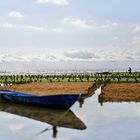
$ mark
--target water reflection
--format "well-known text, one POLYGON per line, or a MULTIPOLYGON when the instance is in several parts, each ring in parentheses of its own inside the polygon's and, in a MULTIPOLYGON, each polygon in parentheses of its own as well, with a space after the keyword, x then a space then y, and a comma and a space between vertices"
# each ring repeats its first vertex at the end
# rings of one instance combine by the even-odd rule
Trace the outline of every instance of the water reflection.
POLYGON ((100 84, 95 84, 94 82, 93 85, 89 88, 88 89, 88 93, 86 94, 82 94, 80 99, 79 100, 79 107, 82 108, 86 99, 93 96, 95 94, 96 90, 100 88, 100 84))
MULTIPOLYGON (((98 101, 102 107, 104 103, 122 103, 127 102, 128 103, 132 102, 139 103, 140 102, 140 98, 135 99, 135 98, 134 99, 132 95, 132 97, 129 95, 122 96, 121 93, 118 97, 118 94, 116 98, 113 97, 115 97, 114 94, 110 95, 110 97, 106 97, 105 93, 102 93, 98 95, 98 101), (128 98, 129 96, 129 100, 128 98)), ((135 92, 134 95, 135 96, 135 92)))
POLYGON ((98 96, 98 102, 99 102, 102 107, 104 102, 104 101, 102 97, 101 98, 101 94, 99 95, 98 96))
MULTIPOLYGON (((138 103, 109 103, 103 104, 105 105, 101 107, 98 101, 98 97, 101 93, 101 89, 97 89, 97 92, 90 98, 86 98, 86 101, 85 99, 84 104, 81 110, 77 110, 78 104, 72 107, 72 110, 77 111, 76 114, 81 117, 84 122, 86 123, 87 127, 86 131, 83 131, 81 137, 79 137, 79 140, 89 139, 89 140, 93 139, 100 140, 113 140, 111 139, 118 140, 116 139, 123 140, 139 140, 140 138, 140 128, 139 124, 140 120, 140 104, 138 103)), ((73 137, 74 138, 78 138, 74 135, 76 135, 74 132, 73 137)), ((72 137, 71 140, 73 140, 72 137)))
POLYGON ((22 116, 39 121, 44 122, 50 124, 51 124, 52 127, 46 129, 38 133, 37 135, 39 135, 49 130, 52 130, 53 132, 53 137, 56 138, 57 136, 57 127, 60 127, 69 128, 82 130, 86 129, 86 127, 84 123, 70 110, 62 109, 54 109, 38 107, 22 105, 18 104, 11 103, 4 101, 2 102, 0 102, 0 111, 5 111, 3 112, 11 113, 17 115, 22 116))
POLYGON ((95 94, 95 90, 94 92, 84 95, 83 94, 79 100, 79 107, 82 108, 84 104, 86 99, 93 96, 95 94))

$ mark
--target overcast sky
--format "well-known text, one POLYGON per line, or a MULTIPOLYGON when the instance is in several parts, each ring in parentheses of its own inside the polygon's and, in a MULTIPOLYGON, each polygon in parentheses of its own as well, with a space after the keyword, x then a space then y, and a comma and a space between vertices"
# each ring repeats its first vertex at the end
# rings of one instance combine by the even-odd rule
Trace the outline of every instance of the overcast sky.
POLYGON ((14 70, 18 68, 27 70, 38 67, 38 69, 63 69, 67 68, 88 69, 100 69, 101 67, 111 69, 127 68, 129 65, 138 69, 140 68, 140 15, 139 17, 140 10, 139 6, 140 2, 139 0, 72 0, 1 0, 0 9, 0 65, 2 70, 4 69, 9 70, 10 68, 14 70))

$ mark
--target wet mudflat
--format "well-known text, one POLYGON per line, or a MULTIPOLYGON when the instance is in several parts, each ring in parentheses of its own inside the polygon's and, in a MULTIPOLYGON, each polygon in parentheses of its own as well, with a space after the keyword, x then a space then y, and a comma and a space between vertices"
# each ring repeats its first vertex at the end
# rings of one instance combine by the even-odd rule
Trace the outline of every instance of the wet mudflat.
POLYGON ((6 86, 0 87, 0 90, 12 90, 16 91, 21 92, 32 94, 41 95, 46 95, 63 94, 77 94, 84 93, 84 94, 88 93, 88 87, 89 89, 92 85, 93 87, 93 82, 51 82, 53 83, 45 82, 31 82, 33 83, 19 84, 15 84, 11 86, 6 86))
POLYGON ((98 102, 98 95, 101 93, 99 88, 94 95, 86 99, 85 100, 81 108, 79 108, 79 104, 78 102, 73 105, 70 110, 63 110, 61 113, 57 110, 47 110, 31 108, 21 108, 21 110, 15 106, 2 103, 0 106, 0 135, 4 140, 8 140, 12 139, 17 140, 43 140, 45 139, 50 140, 54 139, 59 140, 86 140, 84 139, 91 140, 93 139, 98 140, 106 140, 110 139, 119 140, 140 140, 140 103, 136 103, 132 102, 128 103, 105 103, 101 106, 98 102))
POLYGON ((129 102, 133 101, 136 102, 140 102, 140 83, 109 83, 107 84, 103 87, 102 92, 100 96, 100 102, 129 102))

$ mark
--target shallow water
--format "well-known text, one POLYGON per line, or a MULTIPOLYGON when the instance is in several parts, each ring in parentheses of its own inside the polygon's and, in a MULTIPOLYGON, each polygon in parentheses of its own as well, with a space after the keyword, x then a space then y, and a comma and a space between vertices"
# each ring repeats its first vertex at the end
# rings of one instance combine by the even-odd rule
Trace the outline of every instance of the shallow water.
POLYGON ((95 95, 86 99, 82 107, 83 108, 79 108, 79 102, 75 103, 71 108, 71 111, 63 110, 64 111, 50 110, 45 110, 37 108, 37 109, 33 108, 27 109, 27 110, 21 107, 20 108, 12 105, 0 104, 1 111, 0 112, 0 135, 3 140, 46 140, 54 140, 52 139, 61 140, 94 140, 92 139, 99 140, 140 140, 140 103, 106 103, 101 106, 98 102, 98 94, 100 93, 100 89, 98 89, 95 95), (12 113, 6 113, 10 111, 12 113), (60 125, 56 127, 55 125, 60 125))

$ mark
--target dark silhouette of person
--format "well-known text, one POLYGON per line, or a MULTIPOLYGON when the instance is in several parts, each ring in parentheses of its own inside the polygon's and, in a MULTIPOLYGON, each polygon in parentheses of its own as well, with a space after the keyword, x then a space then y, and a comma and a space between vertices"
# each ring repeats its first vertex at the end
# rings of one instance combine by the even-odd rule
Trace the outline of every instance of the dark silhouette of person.
POLYGON ((128 70, 129 72, 130 75, 132 72, 132 70, 130 66, 128 70))

